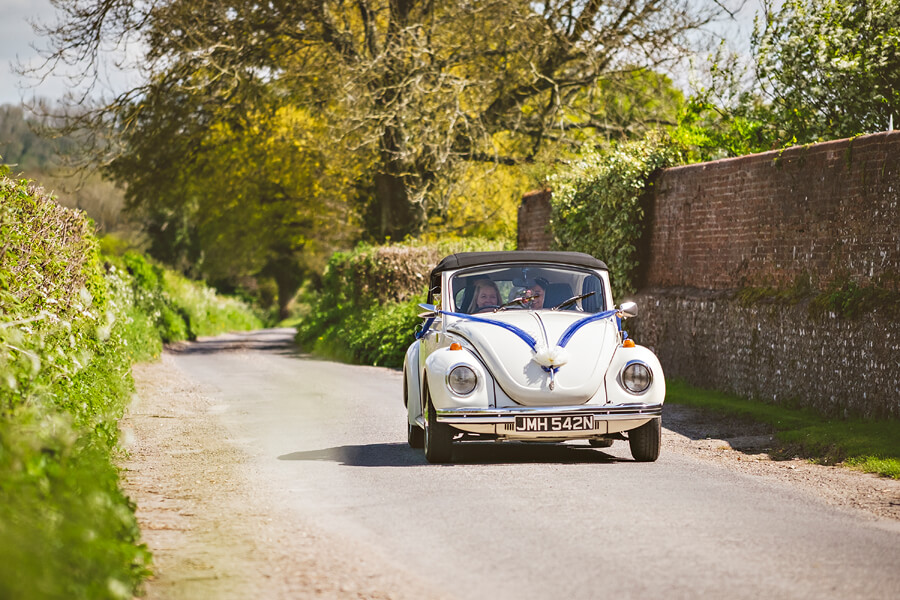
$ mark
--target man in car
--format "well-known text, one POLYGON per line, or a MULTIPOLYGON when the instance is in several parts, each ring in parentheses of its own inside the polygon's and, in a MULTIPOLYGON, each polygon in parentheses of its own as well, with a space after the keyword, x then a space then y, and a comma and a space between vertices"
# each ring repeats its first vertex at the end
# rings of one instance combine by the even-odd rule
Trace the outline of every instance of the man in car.
POLYGON ((544 304, 544 299, 546 290, 549 284, 545 278, 537 278, 525 291, 523 295, 525 299, 524 306, 533 310, 539 310, 543 308, 544 304))

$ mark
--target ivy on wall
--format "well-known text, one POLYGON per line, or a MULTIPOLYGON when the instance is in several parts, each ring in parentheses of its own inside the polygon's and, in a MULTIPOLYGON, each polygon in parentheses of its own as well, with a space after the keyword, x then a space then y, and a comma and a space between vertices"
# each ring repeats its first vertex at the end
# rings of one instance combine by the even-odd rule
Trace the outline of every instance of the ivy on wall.
POLYGON ((581 157, 567 168, 565 172, 556 174, 548 180, 552 191, 550 228, 554 249, 585 252, 603 260, 609 267, 614 295, 618 297, 635 291, 635 271, 638 265, 637 244, 643 233, 644 210, 640 199, 652 188, 652 176, 659 170, 682 162, 681 148, 664 133, 653 133, 638 141, 621 144, 608 151, 599 151, 589 147, 583 149, 581 157))

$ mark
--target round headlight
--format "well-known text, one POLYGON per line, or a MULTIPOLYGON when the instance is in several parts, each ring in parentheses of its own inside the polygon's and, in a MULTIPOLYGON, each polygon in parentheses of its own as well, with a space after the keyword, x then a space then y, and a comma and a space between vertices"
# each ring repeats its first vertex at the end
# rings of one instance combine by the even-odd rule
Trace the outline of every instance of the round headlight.
POLYGON ((621 376, 621 381, 623 386, 628 391, 635 394, 640 394, 647 390, 651 384, 652 378, 650 370, 644 363, 638 362, 631 362, 623 370, 621 376))
POLYGON ((458 365, 451 370, 447 377, 447 383, 449 387, 454 393, 464 396, 470 394, 475 390, 477 383, 477 377, 473 369, 465 365, 458 365))

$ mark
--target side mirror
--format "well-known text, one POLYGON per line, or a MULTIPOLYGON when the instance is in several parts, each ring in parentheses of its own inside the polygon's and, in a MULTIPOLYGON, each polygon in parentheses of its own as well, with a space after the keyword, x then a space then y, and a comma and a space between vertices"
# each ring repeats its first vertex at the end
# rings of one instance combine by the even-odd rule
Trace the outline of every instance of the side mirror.
POLYGON ((437 310, 435 305, 423 303, 421 303, 417 306, 425 311, 419 314, 419 318, 427 319, 431 318, 435 318, 437 315, 437 310))
POLYGON ((637 304, 629 301, 621 304, 618 310, 622 318, 629 318, 638 316, 638 311, 637 304))

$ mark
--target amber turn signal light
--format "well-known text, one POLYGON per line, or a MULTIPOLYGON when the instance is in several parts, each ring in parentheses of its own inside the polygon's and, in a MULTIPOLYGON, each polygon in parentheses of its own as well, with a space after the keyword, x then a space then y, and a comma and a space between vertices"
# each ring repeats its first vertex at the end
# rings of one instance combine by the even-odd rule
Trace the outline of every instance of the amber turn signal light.
POLYGON ((461 350, 462 348, 461 344, 455 342, 451 344, 449 349, 452 350, 461 350))
POLYGON ((623 341, 623 347, 627 348, 631 348, 635 347, 635 343, 632 339, 627 339, 623 341))

